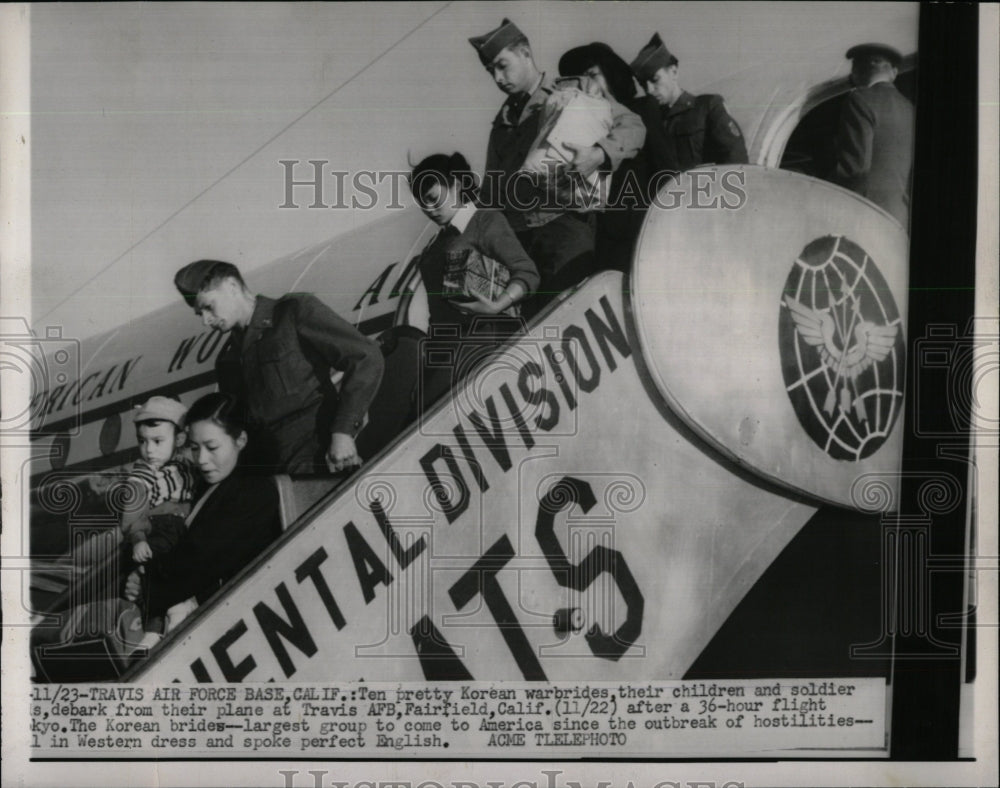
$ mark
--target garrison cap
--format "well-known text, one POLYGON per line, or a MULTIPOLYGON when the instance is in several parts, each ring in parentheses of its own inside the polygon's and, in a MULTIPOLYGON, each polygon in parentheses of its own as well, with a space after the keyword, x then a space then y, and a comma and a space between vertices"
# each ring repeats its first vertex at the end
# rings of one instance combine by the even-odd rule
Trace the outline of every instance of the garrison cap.
POLYGON ((902 60, 902 56, 899 51, 892 47, 881 43, 866 43, 852 46, 846 53, 846 57, 852 60, 859 57, 868 57, 875 56, 882 57, 888 61, 892 66, 898 68, 902 60))
POLYGON ((167 421, 172 423, 178 428, 183 428, 187 407, 177 400, 158 395, 152 397, 143 404, 135 406, 133 421, 137 424, 149 421, 167 421))
POLYGON ((643 47, 630 65, 633 72, 641 84, 645 84, 659 69, 669 67, 678 63, 678 59, 667 49, 658 33, 654 33, 650 41, 643 47))
POLYGON ((476 50, 483 65, 489 65, 502 50, 521 40, 526 40, 526 37, 518 27, 508 19, 504 18, 499 27, 481 36, 468 38, 470 43, 476 50))
POLYGON ((175 286, 188 304, 194 306, 196 297, 213 275, 217 267, 236 268, 230 264, 215 260, 198 260, 182 267, 175 275, 174 280, 175 286))

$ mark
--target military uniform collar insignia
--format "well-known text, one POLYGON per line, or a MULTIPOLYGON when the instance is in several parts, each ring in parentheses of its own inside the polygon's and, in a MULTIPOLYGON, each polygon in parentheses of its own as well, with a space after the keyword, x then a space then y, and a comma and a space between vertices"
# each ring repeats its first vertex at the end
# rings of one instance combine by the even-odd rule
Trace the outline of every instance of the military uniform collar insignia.
POLYGON ((276 301, 265 296, 256 295, 255 306, 248 328, 254 328, 261 329, 273 327, 273 317, 276 301))
POLYGON ((694 104, 694 96, 686 91, 682 91, 681 95, 678 98, 667 110, 667 114, 670 115, 676 114, 690 109, 694 104))

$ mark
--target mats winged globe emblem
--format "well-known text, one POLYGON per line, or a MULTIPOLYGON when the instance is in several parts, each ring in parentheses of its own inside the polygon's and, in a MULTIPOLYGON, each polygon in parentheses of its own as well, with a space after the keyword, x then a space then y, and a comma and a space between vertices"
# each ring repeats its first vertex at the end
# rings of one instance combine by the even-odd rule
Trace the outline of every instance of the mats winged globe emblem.
POLYGON ((815 443, 836 460, 860 460, 873 454, 887 439, 903 405, 903 370, 905 347, 900 315, 887 283, 868 254, 857 244, 842 236, 826 236, 810 242, 796 260, 788 277, 780 304, 779 343, 785 387, 799 422, 815 443))

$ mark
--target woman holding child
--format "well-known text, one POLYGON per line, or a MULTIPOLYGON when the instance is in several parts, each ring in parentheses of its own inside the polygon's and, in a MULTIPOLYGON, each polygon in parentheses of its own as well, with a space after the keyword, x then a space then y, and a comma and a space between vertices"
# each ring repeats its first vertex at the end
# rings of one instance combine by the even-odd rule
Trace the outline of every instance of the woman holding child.
MULTIPOLYGON (((123 600, 117 597, 91 602, 73 609, 58 628, 35 627, 32 637, 36 662, 45 674, 47 658, 58 659, 58 648, 82 636, 108 638, 111 652, 127 657, 137 648, 153 646, 162 636, 236 574, 281 534, 278 492, 271 480, 253 476, 239 461, 247 443, 246 425, 236 401, 228 395, 213 392, 196 401, 187 413, 186 432, 192 460, 202 483, 202 494, 197 498, 174 545, 160 552, 154 545, 148 560, 128 576, 123 600)), ((77 679, 109 677, 87 675, 77 679)), ((90 666, 81 663, 81 668, 90 671, 90 666)))
POLYGON ((477 207, 474 174, 462 153, 432 155, 420 162, 411 172, 410 185, 414 197, 425 214, 442 229, 419 256, 419 269, 427 294, 431 340, 428 346, 432 354, 441 351, 452 360, 438 367, 429 359, 422 403, 428 404, 457 382, 482 355, 519 330, 523 324, 517 316, 517 304, 534 293, 540 283, 538 270, 500 211, 477 207), (498 265, 503 271, 484 287, 486 292, 456 290, 453 283, 456 273, 467 267, 492 274, 498 265))
POLYGON ((186 521, 187 529, 172 550, 152 558, 142 574, 134 571, 126 585, 126 597, 131 600, 142 598, 145 603, 147 635, 151 624, 166 616, 168 630, 237 573, 281 533, 278 493, 272 482, 250 475, 238 463, 247 443, 246 427, 236 401, 228 395, 213 393, 199 399, 187 413, 188 441, 193 460, 207 488, 198 499, 186 521))
POLYGON ((632 72, 628 64, 604 42, 594 42, 568 50, 561 58, 558 65, 560 76, 585 76, 595 81, 606 94, 641 118, 646 130, 645 145, 634 157, 624 160, 614 172, 610 181, 607 209, 597 213, 595 251, 599 268, 629 272, 633 251, 651 196, 649 192, 651 176, 648 149, 660 139, 649 131, 659 125, 660 112, 658 103, 648 95, 639 95, 632 72))
POLYGON ((162 553, 172 548, 184 530, 184 520, 188 514, 198 485, 197 474, 186 453, 187 434, 184 425, 187 408, 176 398, 156 395, 134 409, 133 417, 140 458, 120 471, 126 476, 124 485, 104 481, 117 473, 94 477, 92 484, 101 485, 103 494, 118 485, 118 497, 124 505, 117 527, 107 529, 94 535, 73 552, 72 562, 75 567, 90 569, 98 568, 118 560, 122 542, 129 542, 131 558, 135 563, 145 563, 156 553, 162 553))

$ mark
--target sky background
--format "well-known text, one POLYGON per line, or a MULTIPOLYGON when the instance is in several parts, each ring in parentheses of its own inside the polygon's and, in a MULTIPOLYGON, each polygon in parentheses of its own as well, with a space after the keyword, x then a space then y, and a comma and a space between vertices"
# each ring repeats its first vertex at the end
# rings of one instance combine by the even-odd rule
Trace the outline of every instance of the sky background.
MULTIPOLYGON (((415 160, 434 152, 463 151, 477 170, 483 166, 490 123, 504 97, 482 68, 467 38, 495 27, 504 15, 515 21, 531 39, 540 68, 554 72, 558 57, 570 47, 601 39, 629 61, 656 30, 681 61, 681 84, 692 90, 777 58, 792 72, 821 49, 845 49, 860 40, 882 40, 910 53, 916 49, 917 9, 909 3, 599 3, 227 4, 39 4, 31 7, 32 322, 36 330, 60 324, 66 336, 84 338, 136 319, 175 300, 174 270, 200 256, 228 260, 248 270, 386 215, 383 210, 306 209, 309 190, 296 191, 299 210, 284 209, 284 160, 328 159, 327 169, 406 170, 408 153, 415 160)), ((304 164, 297 177, 312 173, 304 164)))

